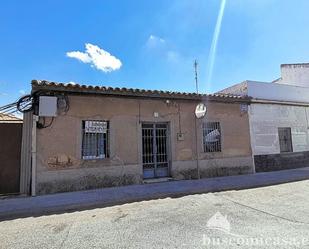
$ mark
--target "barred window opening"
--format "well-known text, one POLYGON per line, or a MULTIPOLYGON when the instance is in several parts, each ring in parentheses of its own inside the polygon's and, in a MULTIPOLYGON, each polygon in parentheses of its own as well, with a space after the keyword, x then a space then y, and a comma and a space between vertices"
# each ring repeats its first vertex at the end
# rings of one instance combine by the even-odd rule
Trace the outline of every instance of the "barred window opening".
POLYGON ((82 126, 83 131, 82 152, 82 158, 85 159, 99 159, 108 158, 109 156, 109 121, 87 120, 87 121, 83 121, 82 126))
POLYGON ((221 132, 220 123, 218 122, 207 122, 203 123, 203 142, 204 152, 221 152, 221 132))

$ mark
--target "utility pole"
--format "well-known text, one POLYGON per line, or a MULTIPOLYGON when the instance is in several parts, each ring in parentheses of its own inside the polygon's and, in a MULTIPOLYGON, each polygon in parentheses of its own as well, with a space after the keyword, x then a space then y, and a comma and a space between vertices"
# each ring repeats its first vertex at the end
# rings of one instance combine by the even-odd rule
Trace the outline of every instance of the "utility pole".
MULTIPOLYGON (((200 179, 199 160, 199 156, 198 149, 199 148, 198 143, 198 136, 197 127, 198 129, 197 118, 195 114, 195 134, 196 146, 195 150, 196 148, 196 164, 197 174, 197 178, 200 179)), ((197 68, 198 64, 196 59, 194 62, 195 81, 196 85, 196 92, 198 95, 198 79, 197 68)))

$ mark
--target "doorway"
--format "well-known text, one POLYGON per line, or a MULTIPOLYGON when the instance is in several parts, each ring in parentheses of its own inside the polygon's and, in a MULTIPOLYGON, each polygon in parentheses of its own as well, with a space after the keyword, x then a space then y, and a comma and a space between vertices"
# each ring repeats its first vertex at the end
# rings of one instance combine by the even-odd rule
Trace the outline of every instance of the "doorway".
POLYGON ((142 123, 142 153, 143 171, 143 175, 144 179, 167 177, 169 176, 169 155, 168 140, 169 134, 168 123, 142 123))

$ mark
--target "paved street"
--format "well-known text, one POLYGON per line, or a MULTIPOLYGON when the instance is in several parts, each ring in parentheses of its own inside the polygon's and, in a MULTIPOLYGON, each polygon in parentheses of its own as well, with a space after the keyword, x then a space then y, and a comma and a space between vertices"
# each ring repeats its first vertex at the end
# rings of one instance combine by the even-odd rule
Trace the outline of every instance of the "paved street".
POLYGON ((71 213, 19 219, 0 222, 0 248, 122 248, 309 248, 309 223, 309 180, 267 187, 236 191, 230 191, 215 193, 190 195, 179 198, 168 198, 156 200, 136 202, 128 204, 71 213), (219 229, 215 229, 208 220, 218 212, 227 217, 230 227, 218 219, 219 229))
POLYGON ((148 200, 160 199, 170 197, 174 198, 187 195, 200 194, 232 190, 237 190, 270 186, 277 184, 292 182, 309 179, 309 167, 295 169, 260 173, 252 174, 209 178, 205 178, 198 180, 170 181, 157 183, 132 185, 72 192, 60 193, 48 195, 44 195, 33 197, 25 197, 5 198, 0 200, 0 221, 15 218, 29 217, 31 214, 37 216, 49 214, 63 213, 66 211, 76 211, 87 210, 91 208, 113 206, 122 204, 148 200))

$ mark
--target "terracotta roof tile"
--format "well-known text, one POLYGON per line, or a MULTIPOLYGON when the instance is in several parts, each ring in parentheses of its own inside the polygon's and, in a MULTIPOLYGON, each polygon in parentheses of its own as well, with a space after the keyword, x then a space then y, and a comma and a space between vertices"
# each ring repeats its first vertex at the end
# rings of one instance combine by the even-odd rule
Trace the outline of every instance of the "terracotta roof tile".
POLYGON ((211 99, 222 100, 241 101, 245 102, 250 100, 250 97, 246 96, 227 94, 202 94, 183 92, 179 92, 156 90, 149 90, 141 89, 125 88, 101 86, 85 85, 75 84, 67 83, 69 84, 62 83, 52 82, 44 80, 32 80, 32 87, 33 91, 40 90, 58 91, 83 93, 94 94, 118 95, 123 96, 149 97, 157 98, 160 97, 168 97, 182 99, 186 99, 197 100, 206 98, 211 99))
POLYGON ((22 122, 22 119, 19 118, 15 116, 10 114, 0 113, 0 123, 3 122, 22 122))

